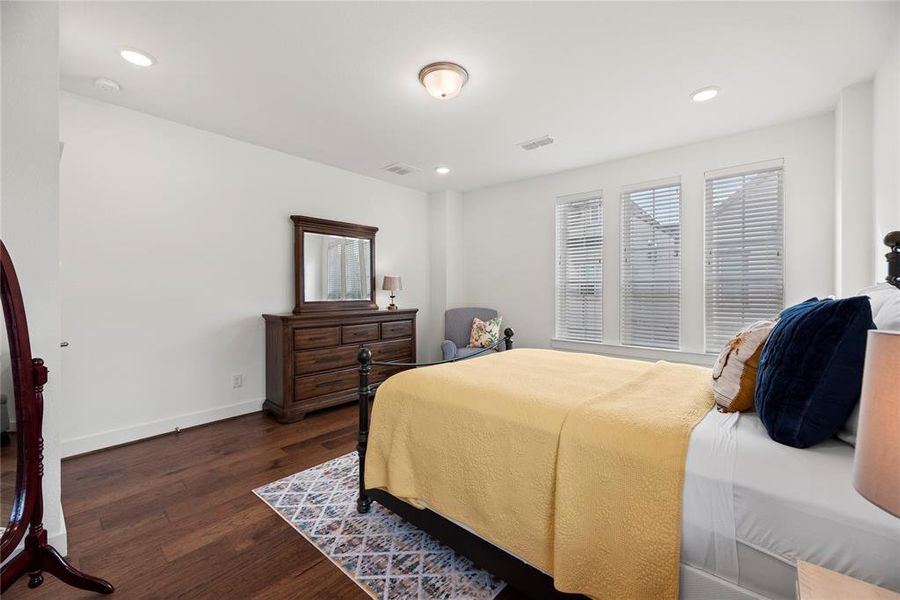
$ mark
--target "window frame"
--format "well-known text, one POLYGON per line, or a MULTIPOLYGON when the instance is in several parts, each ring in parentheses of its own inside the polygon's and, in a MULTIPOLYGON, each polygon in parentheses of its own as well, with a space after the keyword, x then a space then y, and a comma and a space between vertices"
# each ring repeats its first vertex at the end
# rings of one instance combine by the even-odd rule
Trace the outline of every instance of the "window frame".
MULTIPOLYGON (((709 193, 711 180, 750 175, 772 171, 780 171, 778 188, 779 194, 778 216, 780 220, 780 234, 777 238, 779 249, 781 280, 781 297, 780 308, 768 318, 775 318, 785 306, 787 276, 785 239, 786 241, 786 195, 785 191, 786 171, 783 157, 769 160, 747 163, 704 172, 703 197, 703 316, 703 352, 708 355, 716 355, 721 351, 721 347, 710 346, 709 332, 710 328, 710 310, 708 294, 709 278, 709 245, 708 230, 710 223, 708 217, 710 206, 709 193)), ((760 315, 760 320, 767 317, 760 315)), ((747 322, 744 326, 751 325, 747 322)))
POLYGON ((557 197, 554 204, 554 254, 555 258, 554 289, 554 339, 574 343, 602 343, 604 338, 604 329, 603 325, 604 313, 603 307, 604 299, 604 248, 606 240, 605 231, 603 189, 597 189, 591 191, 561 196, 557 197), (597 294, 599 318, 597 324, 598 334, 595 339, 587 336, 581 337, 571 337, 561 329, 562 308, 560 304, 560 270, 562 263, 560 236, 560 209, 561 205, 595 201, 599 209, 599 256, 600 268, 599 289, 597 294))
POLYGON ((619 268, 619 288, 618 301, 620 336, 619 341, 622 346, 678 352, 682 347, 682 302, 684 255, 683 248, 683 187, 680 175, 641 183, 623 186, 620 193, 620 222, 619 239, 620 245, 619 268), (644 344, 626 341, 626 312, 625 308, 626 286, 626 238, 627 220, 629 215, 626 205, 632 194, 666 189, 677 188, 677 222, 678 226, 677 261, 677 295, 675 316, 676 322, 676 337, 674 346, 669 346, 654 344, 644 344))

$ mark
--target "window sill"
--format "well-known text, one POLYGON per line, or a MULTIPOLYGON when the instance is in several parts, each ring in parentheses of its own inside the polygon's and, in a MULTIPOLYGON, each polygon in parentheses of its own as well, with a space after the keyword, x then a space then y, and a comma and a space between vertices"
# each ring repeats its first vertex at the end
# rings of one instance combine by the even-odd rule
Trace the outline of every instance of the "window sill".
POLYGON ((708 354, 671 350, 593 342, 574 341, 552 338, 550 344, 551 348, 562 350, 591 353, 623 358, 643 360, 665 360, 673 362, 693 364, 710 368, 714 363, 717 356, 708 354))

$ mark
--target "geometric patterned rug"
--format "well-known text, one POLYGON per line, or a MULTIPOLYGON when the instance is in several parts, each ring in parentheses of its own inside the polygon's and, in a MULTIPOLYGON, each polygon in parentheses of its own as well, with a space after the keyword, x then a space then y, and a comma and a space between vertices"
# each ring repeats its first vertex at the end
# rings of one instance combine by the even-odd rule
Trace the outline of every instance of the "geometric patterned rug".
POLYGON ((493 600, 506 585, 475 565, 467 559, 373 501, 371 512, 362 516, 356 512, 358 461, 356 451, 333 460, 258 488, 254 492, 373 598, 380 600, 438 599, 443 600, 493 600))

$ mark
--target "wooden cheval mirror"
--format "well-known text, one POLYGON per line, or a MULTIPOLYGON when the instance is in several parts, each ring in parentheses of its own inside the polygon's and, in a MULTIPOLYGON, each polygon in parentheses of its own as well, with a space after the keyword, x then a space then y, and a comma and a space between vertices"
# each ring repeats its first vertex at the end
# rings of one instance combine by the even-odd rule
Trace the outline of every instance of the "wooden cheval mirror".
POLYGON ((47 380, 48 371, 41 358, 32 358, 24 304, 15 269, 4 244, 0 240, 0 261, 2 265, 0 285, 8 346, 11 383, 16 419, 16 468, 15 487, 12 494, 9 521, 0 541, 0 555, 3 563, 0 575, 0 592, 5 591, 20 577, 27 573, 29 577, 28 587, 35 588, 43 582, 43 571, 52 574, 68 585, 104 594, 112 593, 114 589, 110 583, 87 575, 72 567, 47 541, 47 533, 43 526, 43 499, 42 495, 43 453, 42 421, 43 413, 43 387, 47 380), (22 548, 18 554, 11 556, 23 540, 22 548))

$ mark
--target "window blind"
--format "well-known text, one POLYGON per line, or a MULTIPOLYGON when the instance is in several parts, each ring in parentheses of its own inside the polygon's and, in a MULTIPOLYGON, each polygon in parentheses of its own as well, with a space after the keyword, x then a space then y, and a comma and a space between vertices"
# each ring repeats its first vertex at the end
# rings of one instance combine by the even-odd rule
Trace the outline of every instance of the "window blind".
POLYGON ((343 298, 342 279, 343 274, 342 269, 342 245, 340 242, 330 241, 326 251, 327 256, 326 291, 328 300, 339 300, 343 298))
POLYGON ((358 240, 345 240, 343 243, 343 256, 344 260, 343 269, 343 275, 342 279, 344 287, 342 299, 361 299, 362 295, 362 287, 360 263, 360 246, 358 240))
POLYGON ((623 191, 622 198, 623 203, 621 297, 621 340, 622 344, 672 349, 680 348, 681 235, 681 182, 667 182, 648 187, 641 187, 623 191))
POLYGON ((747 168, 742 172, 706 173, 705 255, 706 352, 717 353, 736 332, 755 321, 776 316, 783 309, 783 168, 780 160, 773 164, 747 168))
POLYGON ((603 241, 602 198, 599 192, 557 199, 556 214, 557 267, 556 272, 556 338, 568 340, 598 342, 602 341, 602 245, 603 241))

